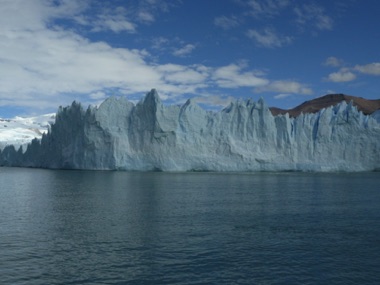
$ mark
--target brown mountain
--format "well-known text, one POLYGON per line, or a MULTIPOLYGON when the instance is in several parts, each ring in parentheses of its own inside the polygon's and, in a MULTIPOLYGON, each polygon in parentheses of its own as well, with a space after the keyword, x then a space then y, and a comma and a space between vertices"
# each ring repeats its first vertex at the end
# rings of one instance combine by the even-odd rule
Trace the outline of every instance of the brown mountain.
POLYGON ((352 96, 341 94, 330 94, 308 101, 306 101, 300 105, 292 109, 286 110, 274 107, 271 107, 270 109, 273 115, 276 115, 288 113, 290 117, 295 117, 303 113, 315 113, 324 108, 335 105, 343 101, 350 102, 351 100, 356 107, 365 114, 371 114, 376 111, 380 109, 380 99, 374 100, 370 100, 359 97, 352 96))

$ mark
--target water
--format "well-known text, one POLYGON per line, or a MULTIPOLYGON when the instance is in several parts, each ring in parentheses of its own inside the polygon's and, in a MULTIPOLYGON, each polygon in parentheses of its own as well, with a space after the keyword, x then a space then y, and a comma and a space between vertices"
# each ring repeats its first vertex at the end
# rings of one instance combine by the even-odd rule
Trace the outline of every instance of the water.
POLYGON ((30 169, 0 168, 0 284, 375 284, 380 284, 380 173, 342 174, 278 173, 240 174, 194 173, 139 173, 117 172, 63 171, 30 169))

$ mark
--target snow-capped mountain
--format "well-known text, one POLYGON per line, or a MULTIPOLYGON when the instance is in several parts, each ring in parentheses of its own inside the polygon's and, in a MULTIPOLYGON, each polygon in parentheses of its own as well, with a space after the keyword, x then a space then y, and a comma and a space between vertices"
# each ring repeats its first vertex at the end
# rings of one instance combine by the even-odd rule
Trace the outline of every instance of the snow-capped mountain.
POLYGON ((285 170, 298 171, 368 171, 380 169, 380 125, 373 117, 363 114, 351 103, 342 102, 337 105, 322 109, 316 113, 301 114, 293 119, 289 114, 273 116, 269 108, 262 99, 257 102, 250 100, 233 102, 220 112, 208 112, 189 99, 183 106, 167 106, 162 103, 156 91, 152 90, 136 105, 124 98, 110 97, 98 107, 90 107, 85 111, 79 103, 74 102, 71 106, 59 109, 55 122, 48 133, 42 136, 41 140, 33 140, 24 154, 13 147, 7 147, 0 153, 0 165, 39 167, 52 168, 89 169, 155 170, 170 171, 279 171, 285 170))
POLYGON ((26 145, 32 141, 32 139, 36 138, 40 139, 42 136, 42 134, 47 132, 50 126, 55 120, 55 114, 48 114, 39 116, 31 117, 16 117, 9 119, 4 119, 0 118, 0 150, 2 150, 5 146, 9 145, 13 145, 17 148, 23 145, 26 150, 26 145))

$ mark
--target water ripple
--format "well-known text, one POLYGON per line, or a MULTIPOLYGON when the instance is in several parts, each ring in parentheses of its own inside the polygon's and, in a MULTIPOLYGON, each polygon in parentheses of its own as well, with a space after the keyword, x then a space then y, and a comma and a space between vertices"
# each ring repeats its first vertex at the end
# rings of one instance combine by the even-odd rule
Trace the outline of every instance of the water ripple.
POLYGON ((8 185, 0 189, 0 284, 233 284, 380 284, 378 269, 380 262, 379 191, 375 190, 380 181, 378 174, 333 175, 297 174, 193 174, 86 172, 70 172, 8 169, 3 170, 17 175, 0 176, 1 185, 8 185))

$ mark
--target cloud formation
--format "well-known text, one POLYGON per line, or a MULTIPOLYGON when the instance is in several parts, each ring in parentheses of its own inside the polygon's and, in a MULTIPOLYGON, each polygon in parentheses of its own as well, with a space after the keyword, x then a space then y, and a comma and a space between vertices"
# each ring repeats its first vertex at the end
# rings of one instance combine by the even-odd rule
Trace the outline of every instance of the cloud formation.
POLYGON ((312 89, 306 86, 305 85, 295 81, 283 80, 274 80, 263 86, 255 89, 255 92, 259 93, 264 92, 275 92, 280 93, 295 94, 310 95, 313 93, 312 89))
POLYGON ((246 35, 250 38, 254 40, 258 46, 264 47, 267 48, 278 48, 289 44, 292 42, 292 38, 287 36, 283 36, 277 35, 273 29, 267 28, 262 31, 260 31, 253 29, 248 30, 246 35))
POLYGON ((333 67, 339 67, 343 65, 344 64, 343 60, 340 59, 332 56, 330 57, 328 57, 323 64, 323 65, 333 67))
POLYGON ((319 30, 332 30, 334 24, 333 20, 330 16, 326 15, 324 9, 320 6, 315 3, 308 3, 294 8, 294 12, 296 15, 296 22, 302 26, 308 25, 316 28, 319 30))
POLYGON ((281 94, 275 95, 274 98, 277 99, 282 99, 292 96, 292 94, 282 93, 281 94))
MULTIPOLYGON (((80 95, 82 100, 97 99, 109 90, 123 94, 144 93, 153 87, 173 95, 196 90, 198 84, 189 89, 189 84, 197 83, 199 76, 198 71, 194 69, 183 67, 169 73, 165 68, 161 68, 147 61, 147 53, 142 50, 135 50, 124 48, 114 48, 104 42, 92 42, 72 30, 66 30, 54 24, 54 20, 61 18, 71 18, 83 25, 93 23, 93 31, 107 29, 116 33, 123 32, 135 32, 135 26, 119 15, 123 12, 121 8, 112 15, 105 11, 96 15, 91 19, 84 14, 80 14, 90 7, 83 5, 79 6, 72 1, 63 1, 59 2, 32 0, 26 2, 15 0, 4 3, 0 12, 0 60, 2 64, 0 71, 0 87, 1 105, 20 105, 33 106, 37 105, 43 108, 55 106, 67 101, 67 97, 74 98, 80 95), (14 15, 20 15, 16 20, 14 15), (26 9, 19 9, 22 5, 26 9)), ((192 45, 187 45, 175 52, 179 57, 187 54, 196 47, 192 45)))
MULTIPOLYGON (((111 31, 115 33, 119 33, 125 31, 131 33, 135 33, 136 31, 136 25, 127 19, 125 16, 121 15, 99 15, 97 20, 87 23, 87 25, 92 26, 92 31, 95 32, 107 31, 111 31)), ((85 24, 85 21, 81 23, 85 24)))
POLYGON ((245 4, 248 8, 248 14, 254 17, 273 17, 279 14, 282 10, 290 5, 290 1, 288 0, 250 0, 246 2, 245 3, 245 4))
POLYGON ((380 76, 380 63, 378 62, 374 63, 372 63, 365 65, 356 65, 354 69, 362 73, 370 75, 380 76))
POLYGON ((219 16, 214 19, 214 25, 223 28, 224 30, 228 30, 236 27, 240 25, 238 18, 234 16, 229 17, 225 16, 219 16))
POLYGON ((230 64, 230 65, 218 68, 214 70, 212 77, 215 81, 218 86, 226 88, 250 87, 254 87, 261 86, 268 84, 268 80, 259 77, 253 72, 246 72, 242 71, 244 66, 235 64, 230 64))
MULTIPOLYGON (((55 108, 61 104, 66 105, 75 99, 88 103, 98 102, 111 94, 132 96, 143 94, 152 88, 157 88, 164 100, 183 100, 183 93, 198 97, 199 102, 221 103, 232 99, 226 95, 222 101, 212 97, 206 99, 199 94, 206 94, 206 88, 225 89, 250 88, 262 92, 274 92, 294 94, 311 94, 312 90, 300 83, 285 80, 271 81, 261 72, 249 69, 244 63, 231 63, 219 66, 208 66, 204 64, 191 64, 185 65, 159 62, 147 50, 115 47, 105 42, 97 41, 85 35, 105 31, 126 36, 139 33, 139 28, 142 23, 149 24, 156 20, 156 10, 145 5, 136 5, 131 13, 124 7, 117 7, 112 13, 105 3, 105 9, 90 6, 91 1, 41 0, 10 0, 2 3, 0 13, 0 105, 23 106, 42 109, 55 108), (72 25, 69 29, 64 26, 68 20, 72 25), (95 9, 96 13, 87 13, 89 9, 95 9), (83 28, 87 28, 86 33, 78 32, 83 28)), ((165 49, 170 56, 185 57, 198 48, 195 44, 186 43, 178 39, 172 40, 158 36, 152 48, 159 51, 165 49), (173 49, 173 42, 180 48, 173 49)), ((292 38, 277 35, 274 30, 266 29, 259 31, 251 29, 247 34, 260 45, 266 47, 279 47, 290 43, 292 38)), ((160 12, 169 8, 160 0, 147 0, 140 3, 152 3, 159 6, 160 12)), ((261 8, 279 7, 279 2, 266 1, 267 5, 261 8)), ((225 27, 235 25, 233 21, 228 23, 223 19, 225 27)))
POLYGON ((328 76, 327 80, 333 82, 347 82, 352 81, 356 79, 356 75, 353 73, 347 68, 342 68, 337 72, 332 73, 328 76))
POLYGON ((179 57, 183 57, 188 55, 197 47, 193 44, 186 44, 186 45, 178 49, 176 49, 173 51, 173 55, 179 57))
MULTIPOLYGON (((11 105, 40 106, 41 108, 52 107, 62 103, 68 98, 83 100, 97 100, 105 97, 108 91, 126 94, 144 93, 151 88, 155 87, 166 96, 174 97, 186 93, 196 93, 201 89, 212 85, 225 88, 250 87, 265 84, 266 80, 259 77, 248 71, 244 72, 236 65, 214 68, 198 65, 187 66, 171 64, 157 64, 149 63, 147 53, 141 50, 133 50, 125 48, 114 48, 103 42, 92 42, 73 31, 64 30, 58 27, 51 28, 51 15, 58 15, 68 17, 72 11, 71 7, 54 6, 49 2, 33 0, 36 6, 31 5, 30 10, 23 10, 26 14, 22 21, 18 21, 10 25, 14 14, 18 8, 17 1, 9 2, 0 20, 0 59, 2 63, 0 70, 0 93, 2 105, 11 105), (82 97, 77 98, 78 94, 82 97)), ((173 52, 175 56, 183 56, 189 54, 196 46, 188 44, 173 52)), ((118 25, 107 27, 116 32, 122 32, 118 25)))
MULTIPOLYGON (((357 74, 360 73, 365 75, 380 76, 380 63, 374 62, 376 63, 372 63, 363 65, 357 65, 353 67, 344 67, 340 68, 337 72, 330 73, 325 80, 332 82, 338 83, 343 82, 349 82, 357 79, 357 74)), ((325 61, 324 65, 334 67, 338 67, 343 65, 343 60, 338 59, 334 57, 330 57, 325 61)))

